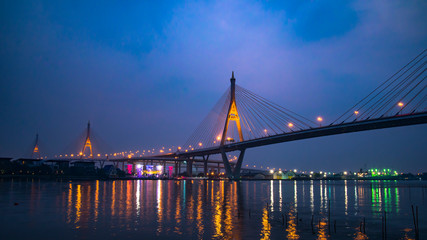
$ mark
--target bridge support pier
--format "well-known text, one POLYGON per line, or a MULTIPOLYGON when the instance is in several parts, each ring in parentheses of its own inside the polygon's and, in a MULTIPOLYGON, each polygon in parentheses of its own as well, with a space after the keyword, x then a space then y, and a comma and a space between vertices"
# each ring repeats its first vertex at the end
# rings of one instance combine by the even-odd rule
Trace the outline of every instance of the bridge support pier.
POLYGON ((206 177, 208 174, 208 160, 210 155, 207 155, 205 159, 205 156, 203 156, 204 164, 204 176, 206 177))
POLYGON ((240 154, 237 162, 234 167, 234 169, 232 169, 229 161, 227 157, 226 153, 224 149, 221 149, 221 153, 223 162, 227 177, 232 180, 236 180, 240 179, 240 173, 241 167, 245 152, 245 149, 240 150, 240 154))
POLYGON ((193 159, 188 159, 187 162, 187 175, 188 177, 192 177, 192 167, 193 159))

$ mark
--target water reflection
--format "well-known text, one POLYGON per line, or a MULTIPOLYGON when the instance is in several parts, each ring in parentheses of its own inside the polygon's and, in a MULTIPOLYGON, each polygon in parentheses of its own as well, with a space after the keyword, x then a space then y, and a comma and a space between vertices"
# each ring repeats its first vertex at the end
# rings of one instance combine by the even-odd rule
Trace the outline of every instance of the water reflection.
MULTIPOLYGON (((224 239, 279 239, 283 238, 294 239, 328 239, 332 238, 375 239, 381 235, 381 228, 376 227, 381 224, 382 211, 386 211, 388 215, 388 229, 395 232, 388 233, 391 239, 413 238, 412 217, 400 212, 406 212, 411 204, 422 196, 421 191, 417 194, 416 190, 399 187, 397 182, 323 181, 249 181, 236 182, 196 180, 184 181, 162 181, 139 180, 135 181, 103 181, 54 183, 62 184, 53 200, 43 195, 46 187, 43 183, 29 182, 31 186, 23 189, 24 193, 28 191, 31 214, 41 211, 44 199, 48 199, 51 206, 54 202, 63 219, 52 224, 63 224, 78 231, 95 232, 111 239, 122 231, 133 233, 138 237, 142 232, 144 239, 171 238, 224 239), (360 222, 363 217, 367 219, 369 235, 363 234, 359 231, 360 222), (337 233, 330 230, 328 215, 330 210, 332 220, 337 222, 337 233), (316 219, 312 230, 310 224, 312 216, 316 219), (412 193, 411 197, 403 191, 412 193)), ((14 191, 19 191, 19 183, 7 185, 14 191)), ((23 195, 11 194, 10 198, 23 195)))
POLYGON ((297 232, 297 222, 298 220, 296 216, 296 210, 295 208, 291 208, 288 214, 288 226, 286 229, 286 233, 287 231, 286 237, 289 239, 299 239, 300 237, 298 233, 297 232))
POLYGON ((349 214, 348 213, 348 195, 347 184, 347 180, 344 180, 345 187, 344 189, 345 205, 345 215, 349 214))
POLYGON ((317 239, 320 240, 328 239, 329 236, 327 232, 328 231, 327 220, 328 219, 322 218, 323 219, 319 220, 318 227, 317 239))
POLYGON ((270 199, 271 211, 274 211, 274 186, 273 188, 274 184, 273 186, 274 181, 272 180, 270 180, 270 199))
POLYGON ((270 235, 271 227, 269 220, 269 215, 268 208, 264 208, 263 210, 262 217, 262 231, 261 229, 260 239, 264 240, 269 239, 270 239, 270 235))
POLYGON ((82 198, 81 193, 81 185, 77 185, 77 193, 76 195, 77 199, 75 204, 75 208, 76 216, 74 223, 76 224, 76 228, 80 228, 80 225, 78 223, 80 222, 81 212, 81 202, 82 198))

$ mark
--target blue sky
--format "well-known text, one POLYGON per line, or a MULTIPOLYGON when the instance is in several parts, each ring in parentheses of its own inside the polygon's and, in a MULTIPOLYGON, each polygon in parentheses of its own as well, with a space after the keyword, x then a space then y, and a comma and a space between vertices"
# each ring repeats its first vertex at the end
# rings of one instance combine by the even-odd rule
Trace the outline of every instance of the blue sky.
MULTIPOLYGON (((2 1, 0 9, 0 71, 1 75, 0 90, 0 156, 20 156, 29 149, 37 131, 48 155, 61 152, 80 135, 89 119, 99 136, 117 151, 122 151, 183 144, 229 85, 230 72, 234 70, 239 85, 309 118, 323 115, 326 121, 334 119, 427 47, 427 3, 423 1, 390 1, 125 1, 92 2, 84 1, 34 1, 25 4, 17 1, 2 1)), ((245 163, 275 167, 337 171, 346 169, 355 170, 365 166, 390 167, 405 171, 427 171, 426 126, 409 127, 343 135, 281 144, 250 150, 246 154, 245 163)))

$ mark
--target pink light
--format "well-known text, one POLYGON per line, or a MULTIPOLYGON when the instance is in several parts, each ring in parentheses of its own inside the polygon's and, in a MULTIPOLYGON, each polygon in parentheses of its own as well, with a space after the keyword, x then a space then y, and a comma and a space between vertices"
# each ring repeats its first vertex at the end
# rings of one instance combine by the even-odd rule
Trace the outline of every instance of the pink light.
POLYGON ((132 169, 133 171, 132 166, 130 163, 128 166, 127 164, 127 172, 128 174, 132 174, 132 169))

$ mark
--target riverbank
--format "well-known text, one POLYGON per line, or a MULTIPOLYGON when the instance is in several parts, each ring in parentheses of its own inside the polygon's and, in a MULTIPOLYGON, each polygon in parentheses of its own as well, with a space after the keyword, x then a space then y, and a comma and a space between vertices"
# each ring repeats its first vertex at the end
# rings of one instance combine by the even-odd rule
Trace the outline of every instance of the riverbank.
MULTIPOLYGON (((32 179, 55 180, 76 180, 87 181, 100 180, 104 181, 115 180, 229 180, 226 178, 217 178, 195 177, 183 177, 183 176, 171 178, 157 178, 153 177, 145 178, 139 178, 134 176, 116 177, 112 177, 91 175, 87 176, 51 175, 0 175, 0 179, 32 179)), ((373 181, 371 180, 390 181, 396 180, 403 181, 426 180, 425 175, 419 176, 414 175, 410 176, 393 176, 385 177, 387 176, 377 177, 350 177, 344 178, 340 177, 320 178, 301 178, 297 177, 292 179, 272 179, 268 178, 264 179, 243 178, 239 180, 248 181, 311 181, 319 181, 323 180, 330 181, 355 180, 360 181, 373 181)))

